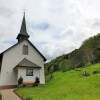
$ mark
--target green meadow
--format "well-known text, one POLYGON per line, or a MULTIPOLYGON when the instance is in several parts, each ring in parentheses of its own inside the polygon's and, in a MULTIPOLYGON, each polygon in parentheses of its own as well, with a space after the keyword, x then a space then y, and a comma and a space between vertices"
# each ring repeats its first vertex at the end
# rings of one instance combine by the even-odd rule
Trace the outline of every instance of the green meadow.
MULTIPOLYGON (((49 81, 47 81, 45 85, 40 85, 37 87, 30 87, 20 88, 16 91, 18 95, 19 95, 25 100, 29 100, 33 99, 31 100, 100 100, 100 73, 98 74, 93 74, 92 75, 93 71, 100 70, 100 63, 98 64, 96 64, 89 67, 83 68, 80 69, 80 71, 70 70, 72 71, 63 72, 59 71, 54 73, 53 72, 54 78, 49 81), (82 76, 82 74, 85 70, 86 72, 90 73, 90 76, 86 77, 87 76, 82 76), (25 99, 27 98, 28 98, 28 97, 32 99, 25 99)), ((48 80, 50 76, 48 76, 47 75, 46 80, 48 80)))

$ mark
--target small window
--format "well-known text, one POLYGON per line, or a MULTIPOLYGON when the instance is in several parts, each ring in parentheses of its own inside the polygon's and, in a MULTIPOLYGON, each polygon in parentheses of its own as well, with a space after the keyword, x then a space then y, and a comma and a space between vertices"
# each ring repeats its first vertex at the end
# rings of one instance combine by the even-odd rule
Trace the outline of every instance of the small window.
POLYGON ((26 76, 33 76, 33 69, 26 69, 26 76))
POLYGON ((23 54, 25 54, 25 44, 23 47, 23 54))
POLYGON ((28 56, 28 46, 26 44, 25 50, 25 52, 28 56))
POLYGON ((28 55, 28 47, 29 46, 25 45, 23 47, 23 53, 24 55, 28 55))

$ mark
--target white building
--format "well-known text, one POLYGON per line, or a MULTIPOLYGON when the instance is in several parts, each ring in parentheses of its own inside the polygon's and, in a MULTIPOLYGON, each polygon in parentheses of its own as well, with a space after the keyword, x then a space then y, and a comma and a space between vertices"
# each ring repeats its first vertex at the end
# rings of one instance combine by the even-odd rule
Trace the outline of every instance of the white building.
POLYGON ((20 32, 17 37, 18 41, 18 43, 9 48, 0 54, 0 89, 7 88, 12 88, 17 86, 18 81, 19 77, 22 77, 23 78, 23 82, 31 82, 35 81, 35 78, 38 77, 39 77, 40 81, 40 84, 45 84, 44 67, 44 63, 46 60, 46 59, 37 49, 32 43, 28 40, 29 36, 26 29, 25 14, 24 14, 21 27, 20 32))

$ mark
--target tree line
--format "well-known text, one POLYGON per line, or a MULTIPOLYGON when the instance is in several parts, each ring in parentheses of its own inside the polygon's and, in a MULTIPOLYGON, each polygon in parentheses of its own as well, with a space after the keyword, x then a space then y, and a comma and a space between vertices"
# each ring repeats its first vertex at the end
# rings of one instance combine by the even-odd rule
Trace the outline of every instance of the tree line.
POLYGON ((63 55, 56 58, 45 64, 45 74, 49 74, 50 72, 54 72, 60 70, 64 72, 65 71, 77 68, 84 67, 85 65, 85 67, 90 65, 93 64, 100 62, 100 33, 98 33, 98 34, 94 36, 89 38, 90 39, 87 39, 84 41, 83 42, 79 49, 76 49, 71 52, 67 54, 63 54, 63 55))

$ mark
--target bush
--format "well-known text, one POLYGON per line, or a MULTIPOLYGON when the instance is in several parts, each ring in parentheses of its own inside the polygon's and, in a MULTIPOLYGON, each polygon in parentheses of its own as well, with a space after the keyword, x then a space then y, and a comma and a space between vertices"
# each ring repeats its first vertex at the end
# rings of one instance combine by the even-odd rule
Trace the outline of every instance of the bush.
POLYGON ((76 67, 75 71, 81 71, 81 69, 77 68, 76 67))
POLYGON ((80 62, 76 64, 75 67, 75 68, 79 68, 84 66, 86 65, 82 62, 80 62))
POLYGON ((35 79, 35 84, 34 82, 33 86, 38 86, 38 85, 40 82, 39 78, 37 76, 35 79))
POLYGON ((23 83, 23 78, 21 76, 18 80, 18 85, 19 85, 23 83))
POLYGON ((71 65, 70 60, 66 60, 62 61, 59 65, 62 72, 65 72, 71 69, 71 65))
POLYGON ((32 100, 32 97, 28 97, 24 100, 32 100))
POLYGON ((93 74, 99 74, 100 72, 100 70, 96 71, 93 71, 93 74))
POLYGON ((62 68, 62 72, 65 72, 69 70, 69 66, 63 66, 62 68))
POLYGON ((39 84, 40 82, 39 78, 37 76, 36 79, 35 83, 39 84))
POLYGON ((97 71, 93 71, 93 74, 97 74, 98 72, 97 71))
POLYGON ((91 63, 85 63, 85 67, 87 67, 91 66, 91 63))

